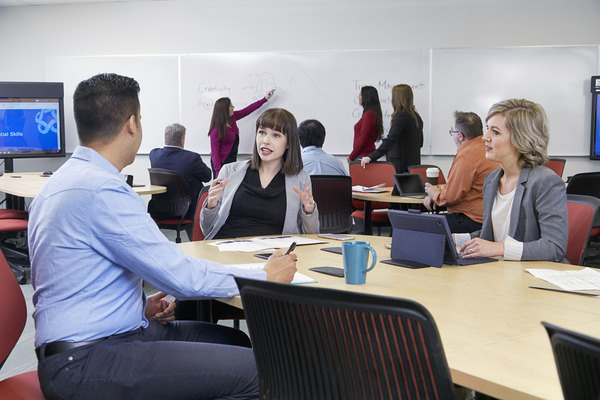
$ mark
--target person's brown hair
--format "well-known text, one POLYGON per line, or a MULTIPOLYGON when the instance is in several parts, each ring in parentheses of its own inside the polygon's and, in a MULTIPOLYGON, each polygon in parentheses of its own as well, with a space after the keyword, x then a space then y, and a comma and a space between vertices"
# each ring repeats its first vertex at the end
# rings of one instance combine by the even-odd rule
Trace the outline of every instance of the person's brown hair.
POLYGON ((392 89, 392 101, 393 111, 391 116, 392 120, 397 112, 402 111, 407 111, 412 117, 414 121, 416 126, 419 127, 419 121, 414 104, 414 97, 412 89, 409 85, 405 84, 395 85, 392 89))
MULTIPOLYGON (((296 118, 289 111, 279 108, 271 108, 263 112, 258 118, 256 122, 256 128, 257 132, 261 128, 269 128, 279 132, 285 135, 287 148, 284 153, 283 158, 283 165, 281 172, 285 175, 297 175, 303 168, 296 118)), ((257 170, 260 166, 262 161, 258 153, 256 145, 256 134, 255 136, 252 156, 250 162, 250 168, 257 170)))
POLYGON ((226 136, 227 132, 227 126, 231 124, 231 117, 229 114, 229 108, 231 104, 231 100, 226 97, 217 100, 215 103, 208 133, 208 136, 210 136, 210 132, 216 127, 217 128, 218 138, 219 140, 223 140, 226 136))

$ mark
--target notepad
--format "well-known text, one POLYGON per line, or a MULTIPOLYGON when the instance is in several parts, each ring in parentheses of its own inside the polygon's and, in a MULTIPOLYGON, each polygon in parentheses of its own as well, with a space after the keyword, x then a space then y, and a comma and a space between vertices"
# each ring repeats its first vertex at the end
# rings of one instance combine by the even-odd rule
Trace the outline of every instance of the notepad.
MULTIPOLYGON (((317 283, 317 281, 309 276, 296 272, 292 281, 291 284, 317 283)), ((226 267, 233 267, 243 269, 263 269, 265 264, 266 263, 245 263, 241 264, 227 264, 226 267)))
POLYGON ((210 243, 210 245, 218 247, 220 251, 228 251, 251 252, 262 251, 276 249, 288 248, 295 241, 297 246, 311 244, 327 243, 326 241, 290 235, 279 235, 281 236, 260 237, 245 239, 236 239, 226 240, 210 243))

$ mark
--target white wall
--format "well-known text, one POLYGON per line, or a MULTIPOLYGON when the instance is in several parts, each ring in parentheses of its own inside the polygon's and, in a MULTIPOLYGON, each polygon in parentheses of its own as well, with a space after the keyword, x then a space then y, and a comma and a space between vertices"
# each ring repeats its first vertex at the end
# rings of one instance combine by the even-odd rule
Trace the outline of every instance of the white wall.
MULTIPOLYGON (((0 80, 23 81, 45 81, 44 63, 47 56, 64 56, 167 54, 221 52, 339 50, 376 49, 566 45, 598 44, 600 36, 600 2, 595 0, 284 0, 191 0, 187 1, 93 4, 28 7, 0 7, 0 80)), ((45 159, 41 160, 15 160, 15 169, 23 171, 56 169, 62 160, 45 159)), ((583 157, 568 157, 565 176, 579 171, 600 170, 600 165, 583 157)), ((134 164, 123 171, 136 176, 136 181, 147 182, 148 158, 141 154, 134 164)), ((446 172, 451 162, 451 157, 425 157, 422 162, 438 163, 446 172)))

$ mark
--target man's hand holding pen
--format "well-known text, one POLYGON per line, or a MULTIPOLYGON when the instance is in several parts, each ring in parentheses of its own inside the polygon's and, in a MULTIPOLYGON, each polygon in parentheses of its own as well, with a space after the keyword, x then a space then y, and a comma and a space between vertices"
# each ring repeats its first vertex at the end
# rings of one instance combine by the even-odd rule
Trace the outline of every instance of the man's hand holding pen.
POLYGON ((294 241, 290 247, 284 255, 279 251, 274 252, 269 258, 263 269, 267 274, 267 280, 282 283, 290 283, 292 280, 296 271, 296 262, 297 256, 291 252, 295 249, 296 243, 294 241))

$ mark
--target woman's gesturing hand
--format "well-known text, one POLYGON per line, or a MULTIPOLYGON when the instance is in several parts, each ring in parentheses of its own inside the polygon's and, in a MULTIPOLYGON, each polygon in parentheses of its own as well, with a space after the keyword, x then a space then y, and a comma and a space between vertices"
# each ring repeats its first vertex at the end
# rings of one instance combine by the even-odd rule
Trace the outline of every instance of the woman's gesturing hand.
POLYGON ((207 209, 212 209, 216 207, 222 195, 224 189, 228 182, 227 178, 222 179, 216 179, 212 181, 209 191, 208 189, 207 204, 207 209))
POLYGON ((304 207, 304 209, 307 214, 311 214, 314 210, 315 204, 311 191, 306 183, 304 183, 304 192, 295 185, 293 185, 294 191, 299 195, 304 207))

